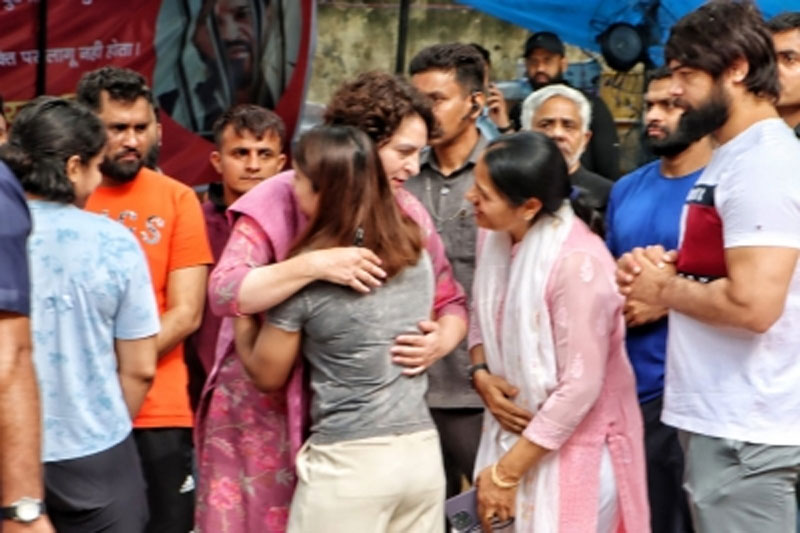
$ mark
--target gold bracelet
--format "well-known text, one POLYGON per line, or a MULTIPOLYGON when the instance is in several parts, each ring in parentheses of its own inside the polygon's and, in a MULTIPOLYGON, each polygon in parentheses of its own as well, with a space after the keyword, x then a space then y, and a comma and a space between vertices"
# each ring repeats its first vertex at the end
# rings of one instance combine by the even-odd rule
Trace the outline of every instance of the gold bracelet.
POLYGON ((505 481, 500 478, 497 472, 497 463, 493 463, 491 467, 491 479, 494 484, 498 487, 502 489, 508 489, 513 488, 519 485, 521 481, 511 482, 505 481))

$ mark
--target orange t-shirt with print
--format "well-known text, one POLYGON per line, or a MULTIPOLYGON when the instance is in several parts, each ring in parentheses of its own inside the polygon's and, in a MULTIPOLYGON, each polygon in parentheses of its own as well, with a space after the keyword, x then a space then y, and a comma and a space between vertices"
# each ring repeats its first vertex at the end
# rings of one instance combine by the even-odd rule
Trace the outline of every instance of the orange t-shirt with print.
MULTIPOLYGON (((131 182, 111 187, 101 185, 90 197, 86 205, 87 210, 105 215, 122 223, 132 231, 142 246, 148 262, 154 290, 160 314, 166 310, 168 275, 172 270, 213 263, 200 204, 192 189, 178 181, 144 167, 131 182)), ((192 418, 187 389, 188 380, 182 341, 172 351, 160 358, 155 378, 134 424, 136 428, 192 427, 192 418)))

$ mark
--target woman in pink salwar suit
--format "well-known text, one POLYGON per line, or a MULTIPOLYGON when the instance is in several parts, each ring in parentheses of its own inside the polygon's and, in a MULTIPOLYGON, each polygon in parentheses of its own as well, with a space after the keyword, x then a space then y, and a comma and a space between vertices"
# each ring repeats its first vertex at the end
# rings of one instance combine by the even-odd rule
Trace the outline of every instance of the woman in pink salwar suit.
MULTIPOLYGON (((196 515, 197 533, 284 533, 295 483, 294 458, 305 438, 307 396, 301 366, 296 366, 284 391, 263 394, 251 383, 233 347, 233 321, 238 315, 262 313, 317 278, 347 284, 341 277, 332 278, 333 273, 350 272, 353 286, 374 283, 379 274, 368 251, 354 247, 315 252, 314 264, 307 254, 284 261, 292 245, 308 223, 298 208, 293 189, 293 171, 286 171, 257 186, 230 207, 228 213, 234 225, 230 239, 209 281, 209 303, 215 313, 224 317, 214 363, 203 392, 197 416, 195 434, 198 468, 198 495, 196 515), (265 271, 263 265, 281 267, 265 271)), ((418 172, 419 153, 434 122, 429 103, 405 82, 388 74, 367 73, 339 89, 326 112, 327 123, 354 125, 367 132, 378 145, 382 164, 395 189, 395 197, 403 211, 421 227, 436 274, 436 295, 432 323, 425 325, 422 334, 399 337, 394 361, 408 367, 407 373, 419 373, 455 347, 466 332, 466 308, 464 291, 453 277, 442 243, 424 207, 401 186, 405 180, 418 172)))
POLYGON ((471 355, 476 368, 473 382, 487 405, 476 467, 478 510, 486 532, 492 522, 514 520, 515 533, 646 533, 650 531, 644 461, 643 431, 633 375, 624 347, 623 299, 616 290, 614 262, 604 244, 577 215, 569 200, 570 188, 564 159, 554 142, 540 133, 527 132, 501 138, 490 145, 476 166, 476 183, 466 196, 475 204, 477 222, 482 229, 473 294, 473 319, 470 330, 471 355))

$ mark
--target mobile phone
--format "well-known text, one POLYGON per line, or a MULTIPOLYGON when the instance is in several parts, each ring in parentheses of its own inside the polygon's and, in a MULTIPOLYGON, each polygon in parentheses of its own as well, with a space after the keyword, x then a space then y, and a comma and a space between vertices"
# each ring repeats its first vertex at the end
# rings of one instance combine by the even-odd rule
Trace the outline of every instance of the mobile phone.
MULTIPOLYGON (((462 493, 449 499, 445 503, 445 510, 449 523, 454 530, 460 533, 482 533, 480 520, 477 511, 477 496, 476 489, 473 488, 468 491, 462 493)), ((492 531, 496 533, 513 533, 513 518, 503 521, 496 517, 492 518, 492 531)))

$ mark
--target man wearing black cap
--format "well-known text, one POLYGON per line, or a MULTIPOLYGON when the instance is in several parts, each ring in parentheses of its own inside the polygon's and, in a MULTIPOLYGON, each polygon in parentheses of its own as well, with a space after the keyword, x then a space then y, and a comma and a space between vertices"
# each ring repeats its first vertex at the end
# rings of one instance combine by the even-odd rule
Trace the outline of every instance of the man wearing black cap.
MULTIPOLYGON (((591 120, 592 137, 581 159, 583 167, 609 179, 616 180, 619 176, 619 141, 613 117, 602 99, 592 94, 586 94, 592 107, 591 120)), ((524 47, 524 54, 527 80, 534 91, 551 84, 558 83, 566 84, 563 75, 568 66, 564 44, 556 34, 544 31, 535 33, 526 40, 524 47)), ((520 130, 521 101, 511 109, 509 114, 515 130, 520 130)))

